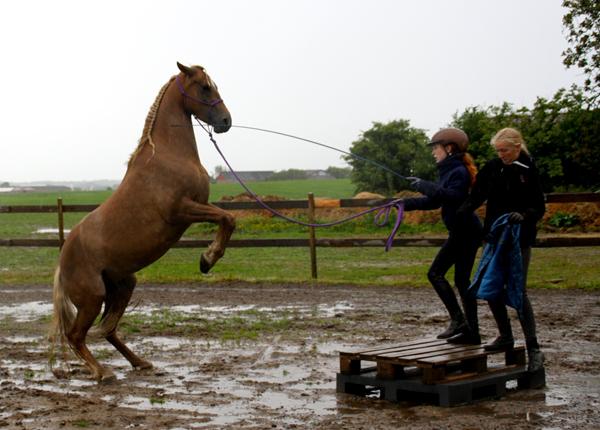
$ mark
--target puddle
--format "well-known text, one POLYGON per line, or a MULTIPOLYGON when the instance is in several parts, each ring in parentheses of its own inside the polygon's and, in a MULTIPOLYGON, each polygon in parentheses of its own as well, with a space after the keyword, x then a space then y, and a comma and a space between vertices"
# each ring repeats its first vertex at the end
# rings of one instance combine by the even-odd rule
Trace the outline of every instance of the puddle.
POLYGON ((21 343, 36 343, 36 344, 40 342, 44 339, 42 336, 11 336, 3 338, 8 342, 13 343, 23 344, 21 343))
POLYGON ((285 393, 281 392, 270 391, 266 391, 260 395, 256 402, 272 409, 279 409, 291 407, 294 410, 300 409, 304 406, 304 402, 297 399, 293 399, 285 393))
POLYGON ((274 368, 255 370, 249 372, 246 377, 251 379, 252 381, 274 383, 272 384, 281 383, 286 383, 299 381, 310 376, 311 372, 309 369, 292 365, 281 365, 274 368))
POLYGON ((229 314, 247 311, 250 310, 255 309, 256 305, 248 305, 226 306, 210 306, 204 307, 197 305, 196 307, 201 311, 213 313, 229 314))
MULTIPOLYGON (((46 227, 42 228, 38 228, 38 229, 34 231, 34 234, 59 234, 59 229, 57 228, 46 227)), ((63 230, 65 235, 69 233, 70 233, 71 229, 65 229, 63 230)))
POLYGON ((210 405, 202 404, 200 399, 195 401, 171 400, 166 397, 155 397, 149 398, 138 396, 130 395, 125 397, 115 396, 105 396, 101 399, 110 403, 117 403, 121 406, 133 408, 141 411, 158 410, 186 412, 195 417, 204 415, 207 421, 203 423, 196 423, 193 427, 198 428, 208 424, 213 425, 226 425, 235 423, 251 415, 251 410, 241 401, 234 401, 226 404, 210 405))
POLYGON ((318 343, 314 344, 314 345, 318 353, 325 355, 335 355, 337 359, 339 351, 352 351, 357 349, 356 344, 351 344, 353 345, 343 343, 335 342, 326 342, 322 343, 318 343))
MULTIPOLYGON (((277 313, 294 311, 303 314, 311 314, 311 316, 330 317, 341 314, 346 311, 353 309, 352 304, 345 302, 339 302, 332 305, 322 304, 315 306, 300 306, 258 307, 254 305, 226 306, 211 306, 189 305, 173 306, 166 308, 161 307, 145 306, 137 307, 130 310, 128 314, 133 315, 137 314, 150 315, 168 310, 169 311, 187 314, 202 314, 203 318, 211 319, 229 315, 251 311, 255 311, 259 313, 277 313)), ((9 317, 13 318, 18 322, 23 322, 32 321, 52 314, 53 310, 52 303, 40 301, 29 302, 12 305, 4 305, 0 306, 0 317, 9 317)), ((20 292, 17 290, 7 290, 2 293, 16 292, 20 292)))
POLYGON ((245 386, 235 379, 223 377, 218 377, 214 383, 214 388, 218 394, 222 394, 228 396, 232 396, 244 399, 251 399, 255 398, 256 394, 254 389, 245 386))
MULTIPOLYGON (((142 351, 152 347, 153 351, 157 346, 160 350, 165 351, 176 350, 186 346, 192 344, 192 341, 189 339, 177 337, 147 337, 138 341, 128 342, 134 349, 142 351)), ((195 347, 201 342, 194 342, 193 343, 195 347)))
POLYGON ((143 306, 136 307, 128 311, 129 314, 138 314, 151 315, 154 313, 159 313, 165 310, 186 314, 202 314, 202 317, 209 319, 214 318, 252 311, 259 313, 271 313, 294 312, 323 317, 331 317, 342 314, 346 311, 354 309, 353 304, 346 302, 338 302, 332 305, 330 304, 320 304, 315 306, 303 305, 291 305, 272 307, 264 307, 251 304, 231 306, 213 306, 191 305, 180 305, 165 307, 143 306))
MULTIPOLYGON (((0 289, 0 294, 19 294, 24 292, 23 288, 9 288, 5 289, 0 289)), ((27 287, 27 292, 35 292, 46 293, 50 291, 49 288, 45 287, 27 287)))
POLYGON ((53 311, 53 306, 51 303, 39 301, 29 302, 6 306, 0 306, 0 316, 5 317, 11 317, 18 322, 24 322, 36 320, 43 316, 50 315, 53 311))

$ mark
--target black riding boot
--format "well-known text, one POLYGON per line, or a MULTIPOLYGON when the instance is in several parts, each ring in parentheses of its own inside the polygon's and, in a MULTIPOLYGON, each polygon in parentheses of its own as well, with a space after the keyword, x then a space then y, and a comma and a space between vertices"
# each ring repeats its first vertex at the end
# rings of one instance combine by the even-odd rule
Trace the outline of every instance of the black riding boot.
POLYGON ((499 351, 512 349, 514 345, 514 340, 510 322, 507 311, 506 306, 502 300, 497 301, 489 301, 488 303, 497 325, 499 332, 499 336, 491 343, 484 346, 485 350, 490 351, 499 351))
POLYGON ((450 316, 451 321, 447 329, 436 337, 439 339, 447 339, 461 332, 466 325, 465 318, 456 298, 455 294, 447 280, 442 276, 436 274, 430 270, 428 274, 428 277, 435 290, 445 306, 450 316))
POLYGON ((477 345, 481 343, 481 339, 479 331, 477 308, 477 303, 476 298, 470 296, 466 297, 462 296, 462 302, 467 324, 464 327, 460 333, 448 339, 448 343, 457 344, 470 344, 477 345))

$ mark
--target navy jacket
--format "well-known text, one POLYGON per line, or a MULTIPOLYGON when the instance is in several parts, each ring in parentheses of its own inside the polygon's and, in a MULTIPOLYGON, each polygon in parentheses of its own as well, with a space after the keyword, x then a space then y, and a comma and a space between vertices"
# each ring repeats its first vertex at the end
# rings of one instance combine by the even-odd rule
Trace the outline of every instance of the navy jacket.
MULTIPOLYGON (((437 164, 439 178, 438 182, 421 181, 414 187, 426 196, 422 197, 404 199, 405 210, 426 210, 442 208, 442 218, 446 227, 451 233, 457 229, 456 216, 457 209, 464 203, 468 196, 471 183, 470 175, 463 161, 464 153, 457 153, 446 158, 437 164)), ((465 223, 460 223, 461 231, 470 233, 475 240, 480 240, 481 224, 475 214, 471 213, 465 223)))
POLYGON ((468 199, 460 209, 461 213, 469 214, 487 201, 486 214, 484 224, 484 234, 488 233, 494 223, 501 215, 512 212, 520 212, 525 218, 521 226, 520 244, 522 248, 529 247, 535 243, 537 231, 536 224, 542 217, 545 211, 545 198, 541 186, 537 169, 532 159, 522 151, 515 164, 505 165, 498 157, 487 162, 477 175, 476 182, 468 199))

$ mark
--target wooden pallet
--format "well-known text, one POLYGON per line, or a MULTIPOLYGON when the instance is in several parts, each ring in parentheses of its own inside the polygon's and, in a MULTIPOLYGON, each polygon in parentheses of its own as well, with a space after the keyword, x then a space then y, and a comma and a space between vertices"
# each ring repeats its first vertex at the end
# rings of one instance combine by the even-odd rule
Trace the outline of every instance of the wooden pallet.
POLYGON ((525 348, 519 344, 509 351, 495 352, 485 351, 482 345, 451 345, 444 340, 432 339, 421 339, 396 345, 354 352, 340 352, 340 371, 337 378, 337 392, 366 395, 371 388, 381 391, 383 398, 394 401, 403 400, 421 400, 445 406, 449 406, 486 398, 504 396, 506 381, 517 379, 519 388, 535 388, 545 385, 545 375, 543 370, 531 376, 526 370, 525 348), (488 356, 504 353, 504 363, 493 365, 488 364, 488 356), (366 367, 362 366, 366 361, 376 366, 366 367))
MULTIPOLYGON (((420 371, 423 383, 432 384, 468 378, 488 371, 487 357, 496 353, 485 351, 482 345, 454 345, 438 339, 421 339, 392 346, 355 352, 340 352, 340 373, 345 374, 359 374, 363 370, 361 366, 362 362, 376 362, 376 374, 379 379, 395 379, 402 378, 412 367, 420 371)), ((498 352, 505 354, 505 369, 525 365, 525 349, 521 344, 511 350, 498 352)))

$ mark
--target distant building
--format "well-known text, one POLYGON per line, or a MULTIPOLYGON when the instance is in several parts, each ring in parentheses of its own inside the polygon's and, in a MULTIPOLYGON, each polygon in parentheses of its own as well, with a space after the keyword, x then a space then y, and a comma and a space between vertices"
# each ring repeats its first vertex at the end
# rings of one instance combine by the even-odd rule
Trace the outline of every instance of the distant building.
POLYGON ((72 191, 71 187, 54 185, 49 185, 47 186, 24 186, 4 187, 0 187, 0 193, 6 193, 10 192, 14 193, 33 192, 57 192, 72 191))
POLYGON ((327 171, 323 170, 305 170, 308 179, 335 179, 334 176, 330 175, 327 171))
MULTIPOLYGON (((242 171, 236 172, 237 176, 243 181, 261 181, 270 180, 272 176, 277 172, 274 171, 242 171)), ((335 177, 329 174, 327 171, 318 169, 314 170, 302 170, 306 175, 305 179, 335 179, 335 177)), ((223 171, 215 178, 215 182, 220 183, 227 183, 236 182, 236 179, 230 171, 223 171)), ((287 171, 283 171, 284 174, 287 171)))
MULTIPOLYGON (((269 179, 274 173, 274 171, 240 171, 235 174, 243 181, 263 181, 269 179)), ((215 179, 217 183, 227 183, 236 182, 236 179, 231 172, 227 171, 222 171, 215 179)))

